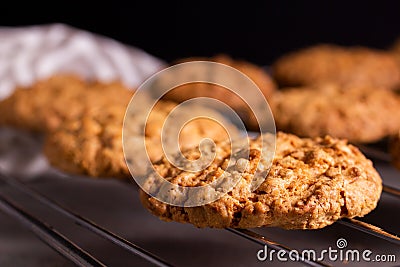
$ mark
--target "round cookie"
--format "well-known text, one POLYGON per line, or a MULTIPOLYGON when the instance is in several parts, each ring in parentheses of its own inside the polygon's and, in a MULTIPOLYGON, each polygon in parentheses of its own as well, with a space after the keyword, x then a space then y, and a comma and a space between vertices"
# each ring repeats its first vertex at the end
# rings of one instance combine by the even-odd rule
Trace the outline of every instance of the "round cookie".
POLYGON ((277 129, 293 133, 300 136, 311 137, 321 136, 328 134, 338 138, 345 138, 352 142, 373 142, 392 134, 400 128, 400 97, 390 90, 376 90, 376 87, 366 86, 344 86, 332 84, 326 84, 312 87, 290 88, 276 93, 270 102, 277 129))
POLYGON ((303 86, 319 84, 328 82, 337 83, 342 85, 355 84, 363 84, 397 90, 400 86, 400 71, 393 56, 388 52, 361 47, 342 47, 334 45, 323 44, 307 48, 285 55, 276 61, 272 67, 273 76, 277 81, 280 86, 303 86))
MULTIPOLYGON (((144 206, 155 215, 163 220, 190 223, 198 227, 208 227, 223 228, 227 227, 242 228, 248 228, 266 226, 275 226, 287 229, 318 229, 331 224, 341 218, 352 218, 358 216, 363 216, 375 208, 380 197, 382 189, 382 180, 370 161, 355 147, 349 144, 344 140, 340 140, 329 137, 309 139, 302 139, 296 136, 279 132, 276 137, 276 150, 272 165, 264 182, 254 192, 250 190, 252 178, 262 152, 260 145, 260 137, 250 141, 249 164, 238 183, 233 190, 214 202, 206 205, 195 207, 181 207, 168 205, 148 195, 142 189, 139 195, 144 206)), ((199 173, 189 173, 173 166, 164 158, 155 164, 155 168, 158 173, 171 183, 183 186, 198 186, 205 182, 209 182, 221 173, 221 169, 226 168, 226 158, 230 155, 229 142, 222 142, 217 144, 217 155, 211 165, 199 173)), ((183 152, 187 158, 197 158, 199 153, 197 149, 189 149, 183 152)), ((267 133, 264 138, 270 138, 267 133)))
POLYGON ((46 80, 40 81, 27 88, 19 88, 8 98, 0 102, 0 125, 9 126, 31 131, 42 132, 50 131, 57 128, 64 121, 79 117, 86 108, 92 106, 101 106, 117 104, 127 105, 134 92, 117 82, 111 83, 87 82, 82 80, 76 76, 68 75, 57 75, 46 80))
MULTIPOLYGON (((85 110, 80 116, 65 122, 58 128, 46 136, 44 150, 45 154, 52 165, 66 172, 99 177, 126 178, 131 177, 125 161, 122 140, 122 130, 127 106, 121 105, 108 105, 100 107, 91 107, 85 110)), ((163 153, 161 142, 161 130, 166 117, 176 105, 171 102, 159 101, 147 120, 145 136, 147 152, 151 161, 155 161, 162 157, 163 153)), ((207 137, 217 140, 227 138, 227 134, 223 128, 217 127, 215 122, 204 119, 193 121, 181 130, 180 146, 185 147, 196 146, 203 138, 207 137)), ((137 116, 145 116, 139 113, 133 115, 128 114, 125 123, 133 127, 127 132, 132 138, 132 142, 127 145, 134 150, 125 151, 127 155, 133 155, 126 160, 136 166, 140 167, 143 159, 135 152, 135 142, 143 141, 143 136, 140 136, 140 129, 145 126, 137 124, 137 116)), ((232 126, 220 116, 220 120, 223 125, 228 127, 232 126)), ((206 109, 209 115, 214 111, 206 109)), ((230 132, 237 133, 234 127, 230 132)))
MULTIPOLYGON (((235 110, 249 129, 258 130, 258 124, 254 115, 253 115, 251 110, 243 100, 235 94, 220 86, 204 83, 193 83, 177 87, 169 92, 164 97, 164 99, 174 101, 179 103, 192 98, 199 97, 207 97, 216 99, 222 101, 235 110)), ((176 63, 180 63, 192 61, 210 61, 224 64, 232 67, 240 71, 249 77, 258 87, 267 100, 272 95, 276 88, 275 83, 263 69, 251 63, 245 61, 235 60, 226 55, 219 55, 211 58, 188 58, 177 61, 176 63)), ((217 75, 219 74, 211 71, 209 75, 217 75)))
POLYGON ((391 136, 389 149, 392 159, 392 163, 396 168, 400 169, 400 131, 398 132, 392 136, 391 136))

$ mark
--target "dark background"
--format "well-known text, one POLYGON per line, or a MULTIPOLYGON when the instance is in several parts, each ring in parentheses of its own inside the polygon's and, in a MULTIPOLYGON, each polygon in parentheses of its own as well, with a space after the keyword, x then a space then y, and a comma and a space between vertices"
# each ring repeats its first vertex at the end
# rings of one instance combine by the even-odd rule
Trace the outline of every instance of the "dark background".
POLYGON ((252 3, 248 1, 226 4, 208 3, 201 1, 169 2, 159 3, 152 1, 135 3, 112 1, 88 5, 84 2, 58 1, 40 5, 34 1, 30 4, 2 4, 0 20, 0 25, 15 26, 60 22, 101 34, 141 48, 154 55, 168 61, 187 56, 210 56, 223 51, 235 57, 249 60, 263 65, 269 64, 280 55, 291 50, 317 43, 326 42, 348 45, 361 45, 379 48, 387 48, 400 34, 400 1, 346 1, 341 2, 313 1, 302 1, 302 3, 279 1, 271 3, 252 3))

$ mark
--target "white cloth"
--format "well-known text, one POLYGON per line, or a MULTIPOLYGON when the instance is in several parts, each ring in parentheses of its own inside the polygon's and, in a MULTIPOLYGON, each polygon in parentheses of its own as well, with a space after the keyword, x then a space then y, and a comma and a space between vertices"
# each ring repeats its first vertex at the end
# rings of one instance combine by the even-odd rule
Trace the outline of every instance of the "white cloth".
MULTIPOLYGON (((11 94, 16 86, 28 86, 39 79, 43 79, 57 73, 73 73, 85 78, 100 80, 105 82, 118 79, 131 88, 137 87, 147 78, 162 68, 165 63, 141 50, 136 48, 124 45, 114 40, 70 27, 62 24, 54 24, 50 25, 22 27, 18 28, 0 27, 0 100, 5 98, 11 94)), ((0 172, 6 174, 23 178, 32 178, 50 170, 47 161, 41 152, 41 138, 33 138, 28 134, 0 127, 0 172)))
POLYGON ((102 81, 109 81, 118 79, 130 87, 137 87, 147 78, 162 68, 165 64, 160 60, 137 48, 129 47, 111 39, 80 30, 61 24, 54 24, 43 26, 33 26, 17 28, 0 27, 0 99, 4 98, 11 94, 16 85, 21 86, 26 86, 40 79, 48 77, 56 73, 75 73, 85 78, 96 79, 102 81))

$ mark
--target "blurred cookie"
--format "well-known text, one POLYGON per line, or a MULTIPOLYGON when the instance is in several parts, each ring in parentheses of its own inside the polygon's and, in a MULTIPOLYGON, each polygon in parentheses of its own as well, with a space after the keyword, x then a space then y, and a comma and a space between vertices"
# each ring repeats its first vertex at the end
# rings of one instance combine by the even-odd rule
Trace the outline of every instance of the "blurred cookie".
POLYGON ((90 106, 101 106, 117 104, 127 105, 133 93, 120 83, 110 83, 86 82, 75 76, 63 75, 58 76, 54 76, 46 80, 40 81, 30 87, 17 89, 10 97, 0 102, 0 125, 9 126, 31 131, 44 132, 52 130, 58 127, 63 121, 73 119, 80 116, 83 111, 90 106))
MULTIPOLYGON (((44 152, 52 165, 66 172, 81 174, 97 177, 127 178, 131 177, 125 161, 122 140, 122 132, 126 107, 122 105, 109 105, 99 108, 89 108, 79 116, 63 123, 59 128, 47 135, 45 142, 44 152)), ((163 153, 161 142, 161 130, 166 117, 176 104, 169 102, 159 101, 146 121, 145 135, 147 153, 152 162, 162 157, 163 153)), ((225 130, 212 121, 204 119, 191 121, 180 133, 180 146, 189 147, 197 145, 205 137, 217 140, 228 137, 225 130)), ((139 117, 147 114, 141 113, 136 114, 128 114, 125 123, 129 129, 124 132, 128 141, 125 147, 126 160, 136 168, 140 168, 145 160, 146 155, 139 154, 137 147, 138 142, 143 142, 142 130, 144 125, 139 124, 139 117)), ((225 126, 229 124, 221 118, 225 126)))
POLYGON ((397 131, 400 127, 400 97, 390 90, 377 90, 376 87, 368 86, 343 86, 330 84, 311 87, 290 88, 277 92, 271 100, 271 108, 273 112, 277 129, 293 133, 301 136, 310 137, 323 136, 328 134, 338 138, 344 138, 354 142, 374 142, 397 131))
POLYGON ((395 59, 387 52, 361 47, 343 47, 325 44, 323 45, 318 45, 287 54, 276 61, 273 65, 273 76, 277 81, 280 86, 303 86, 319 84, 329 82, 337 83, 342 85, 355 84, 363 84, 391 89, 398 89, 400 86, 400 70, 396 64, 395 59))
MULTIPOLYGON (((340 218, 352 218, 358 216, 363 216, 375 208, 380 197, 383 182, 371 163, 357 148, 343 141, 326 136, 325 138, 303 139, 293 135, 282 133, 278 133, 276 137, 276 150, 272 165, 268 172, 267 166, 262 165, 260 170, 268 173, 264 181, 255 191, 251 191, 251 182, 262 153, 268 153, 268 149, 262 149, 260 137, 250 141, 249 158, 240 158, 234 165, 227 167, 230 153, 230 142, 222 142, 217 144, 216 156, 212 164, 202 171, 196 173, 184 171, 173 166, 164 158, 155 164, 155 168, 158 173, 171 183, 186 186, 193 187, 209 183, 221 176, 224 169, 228 172, 242 169, 243 162, 248 162, 247 167, 241 171, 241 179, 232 191, 212 203, 196 207, 186 207, 172 206, 157 200, 141 190, 140 195, 143 205, 155 215, 163 220, 190 223, 198 227, 208 227, 223 228, 227 227, 242 228, 248 228, 264 226, 274 226, 290 229, 315 229, 324 227, 333 223, 340 218)), ((188 159, 199 158, 199 151, 195 149, 189 149, 183 152, 188 159)), ((146 186, 153 187, 151 175, 146 186)), ((266 134, 264 138, 272 138, 271 134, 266 134)), ((241 154, 239 150, 235 152, 241 154)))
POLYGON ((122 123, 126 107, 121 105, 110 105, 103 108, 89 108, 82 112, 76 117, 64 122, 55 130, 46 135, 44 147, 44 152, 51 165, 63 171, 74 174, 80 174, 98 177, 105 177, 120 178, 129 177, 129 172, 126 167, 125 161, 122 149, 122 123))
POLYGON ((181 149, 198 146, 201 140, 205 138, 209 138, 215 141, 238 138, 239 134, 237 128, 221 115, 212 109, 202 106, 194 105, 179 107, 181 113, 173 115, 173 117, 170 125, 164 125, 172 110, 178 106, 173 102, 160 100, 156 105, 146 120, 146 125, 142 125, 143 117, 148 115, 143 113, 148 111, 140 109, 128 109, 125 120, 124 129, 125 146, 124 147, 126 159, 131 168, 136 170, 137 173, 143 173, 147 170, 142 168, 146 165, 146 160, 147 154, 151 162, 159 160, 164 154, 164 149, 170 149, 172 154, 181 149), (140 144, 143 144, 141 130, 145 128, 146 155, 141 154, 140 144), (173 148, 173 144, 177 139, 179 143, 180 148, 173 148), (165 132, 164 141, 161 140, 161 133, 164 127, 165 132), (178 133, 174 131, 175 126, 179 128, 183 126, 178 133), (182 119, 186 123, 183 125, 178 125, 182 119), (201 116, 202 117, 192 120, 189 118, 201 116))
POLYGON ((399 131, 391 137, 389 145, 389 149, 392 159, 392 161, 393 165, 399 169, 400 169, 400 131, 399 131))
POLYGON ((392 46, 390 50, 391 53, 397 61, 399 70, 400 68, 400 38, 395 41, 395 42, 392 46))
MULTIPOLYGON (((239 97, 225 88, 220 86, 204 83, 191 83, 176 88, 167 93, 164 97, 164 99, 174 101, 179 103, 192 98, 199 97, 207 97, 216 99, 222 101, 236 111, 243 121, 244 121, 245 125, 254 130, 258 129, 258 124, 251 110, 245 102, 239 97)), ((188 58, 180 60, 175 63, 180 63, 192 61, 211 61, 224 64, 232 67, 247 75, 258 87, 267 100, 275 90, 276 87, 274 82, 262 68, 245 61, 235 60, 225 55, 219 55, 211 58, 188 58)), ((210 77, 220 75, 226 79, 231 79, 226 77, 226 73, 219 73, 208 69, 204 69, 210 77)), ((240 83, 236 82, 234 86, 242 86, 240 83)), ((245 96, 250 97, 255 94, 249 94, 245 96)), ((236 79, 233 76, 231 80, 236 79)), ((185 75, 192 75, 190 74, 182 74, 185 75)))

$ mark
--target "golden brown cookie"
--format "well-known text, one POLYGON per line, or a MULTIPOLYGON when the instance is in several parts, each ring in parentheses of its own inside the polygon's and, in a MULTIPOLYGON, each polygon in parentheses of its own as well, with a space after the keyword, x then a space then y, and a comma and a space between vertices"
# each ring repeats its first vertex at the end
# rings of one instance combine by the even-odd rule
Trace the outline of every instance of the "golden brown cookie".
POLYGON ((389 145, 389 149, 392 159, 392 164, 399 169, 400 169, 400 131, 398 132, 392 136, 391 137, 389 145))
MULTIPOLYGON (((232 169, 246 161, 249 163, 243 173, 241 179, 231 192, 227 193, 221 198, 209 204, 196 207, 184 207, 172 206, 161 202, 141 191, 140 195, 143 205, 162 220, 190 223, 198 227, 210 227, 223 228, 227 227, 246 228, 265 226, 274 226, 290 229, 315 229, 324 227, 333 223, 341 218, 352 218, 358 216, 363 216, 375 208, 380 197, 382 186, 381 178, 370 161, 355 147, 342 140, 332 138, 328 136, 323 138, 303 139, 293 135, 282 133, 278 133, 276 137, 276 152, 269 172, 263 183, 253 193, 250 189, 253 175, 262 154, 269 152, 261 148, 260 137, 250 141, 249 158, 238 159, 232 169)), ((164 158, 154 165, 158 173, 171 183, 192 187, 209 183, 220 176, 227 167, 227 159, 231 153, 229 142, 222 142, 217 144, 217 155, 211 165, 199 173, 194 173, 180 170, 173 166, 164 158)), ((199 157, 198 149, 187 149, 183 154, 190 159, 195 159, 199 157)), ((150 175, 147 185, 151 188, 152 177, 150 175)), ((271 138, 271 134, 266 134, 263 138, 271 138)))
MULTIPOLYGON (((122 105, 110 105, 99 108, 89 108, 79 116, 65 122, 56 130, 46 136, 44 152, 52 165, 66 172, 81 174, 97 177, 130 178, 131 176, 125 162, 122 141, 122 132, 126 107, 122 105)), ((158 160, 163 154, 160 135, 163 124, 168 114, 177 105, 171 102, 159 101, 146 121, 145 140, 148 154, 151 161, 158 160)), ((203 138, 207 137, 217 140, 228 137, 224 129, 214 122, 204 119, 191 121, 181 132, 180 145, 184 147, 196 146, 203 138)), ((145 126, 139 124, 138 116, 146 116, 142 113, 126 115, 125 125, 129 124, 129 130, 125 132, 130 138, 125 149, 128 156, 127 161, 136 166, 141 166, 144 159, 137 153, 135 143, 144 140, 139 131, 145 126)), ((220 116, 225 126, 229 124, 220 116)), ((210 114, 212 111, 207 110, 210 114)))
POLYGON ((87 109, 81 113, 75 118, 64 122, 56 129, 46 135, 44 147, 44 152, 51 165, 63 171, 70 173, 88 175, 98 177, 122 178, 129 177, 129 172, 126 167, 125 161, 122 149, 122 123, 126 107, 122 105, 114 105, 103 108, 91 108, 87 109))
POLYGON ((376 87, 368 86, 343 86, 331 84, 326 84, 312 87, 290 88, 277 92, 271 100, 271 108, 273 112, 277 129, 293 133, 300 136, 309 137, 323 136, 327 134, 339 138, 344 138, 354 142, 374 142, 397 131, 400 127, 400 97, 390 90, 376 90, 376 87))
POLYGON ((276 61, 273 65, 273 76, 277 81, 280 86, 303 86, 319 84, 329 82, 337 83, 342 85, 353 84, 363 84, 391 89, 398 89, 400 86, 400 70, 396 64, 395 59, 387 52, 361 47, 343 47, 325 44, 323 45, 318 45, 287 54, 276 61))
POLYGON ((54 76, 46 80, 39 81, 30 87, 17 89, 10 97, 0 102, 0 125, 15 127, 31 131, 45 132, 57 128, 63 121, 73 119, 80 116, 83 111, 88 107, 111 105, 116 104, 127 105, 133 93, 120 83, 116 82, 112 83, 87 82, 75 76, 63 75, 54 76))
MULTIPOLYGON (((164 96, 164 99, 174 101, 179 103, 191 98, 200 97, 207 97, 216 99, 222 101, 235 110, 248 127, 254 130, 258 130, 258 124, 251 110, 243 100, 235 94, 220 86, 204 83, 194 83, 180 86, 169 92, 164 96)), ((240 71, 249 77, 258 87, 264 96, 268 99, 275 90, 276 87, 274 82, 262 68, 245 61, 235 60, 226 55, 219 55, 211 58, 188 58, 177 61, 176 63, 180 63, 192 61, 211 61, 224 64, 232 67, 240 71)), ((216 75, 213 71, 212 75, 216 75)))

